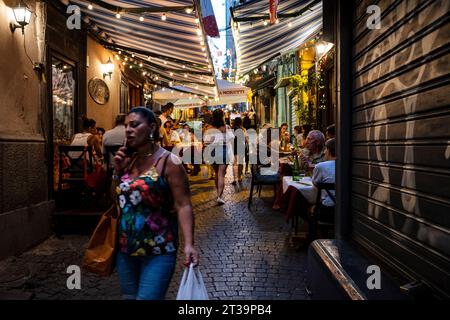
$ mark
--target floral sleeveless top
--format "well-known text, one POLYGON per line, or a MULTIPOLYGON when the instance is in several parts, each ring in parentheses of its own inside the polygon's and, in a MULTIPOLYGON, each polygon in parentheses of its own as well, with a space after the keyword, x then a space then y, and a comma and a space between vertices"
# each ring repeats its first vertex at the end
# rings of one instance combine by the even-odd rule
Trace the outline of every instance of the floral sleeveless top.
POLYGON ((168 253, 172 253, 176 251, 178 241, 177 236, 177 227, 176 216, 173 210, 173 200, 171 190, 164 178, 165 166, 169 155, 160 157, 155 165, 146 172, 138 177, 131 179, 128 171, 121 177, 119 186, 115 189, 118 195, 118 201, 122 212, 119 221, 118 229, 119 239, 119 245, 121 252, 134 256, 144 256, 168 253), (164 158, 164 163, 161 176, 156 172, 156 167, 162 158, 164 158))

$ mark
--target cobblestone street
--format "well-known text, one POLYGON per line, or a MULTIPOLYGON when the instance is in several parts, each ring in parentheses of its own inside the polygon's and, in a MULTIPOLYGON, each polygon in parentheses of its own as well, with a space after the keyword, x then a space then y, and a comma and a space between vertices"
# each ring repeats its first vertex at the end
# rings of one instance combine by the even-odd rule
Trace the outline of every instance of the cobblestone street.
MULTIPOLYGON (((249 183, 250 177, 246 178, 242 186, 232 186, 230 176, 227 180, 224 198, 226 202, 224 206, 217 206, 215 201, 216 197, 213 181, 198 177, 190 178, 196 222, 196 246, 200 250, 201 270, 211 299, 308 299, 305 289, 306 269, 306 252, 297 252, 291 240, 291 225, 286 223, 282 214, 271 209, 274 190, 270 187, 264 187, 260 198, 255 195, 251 211, 247 209, 249 183)), ((117 272, 107 279, 83 272, 81 282, 81 290, 69 290, 66 286, 67 275, 66 270, 69 265, 79 265, 88 239, 88 235, 64 235, 62 239, 53 236, 43 243, 18 257, 12 257, 0 262, 0 295, 10 295, 17 294, 19 298, 48 299, 121 299, 117 272)), ((169 300, 175 299, 178 286, 182 273, 179 263, 166 296, 169 300)))

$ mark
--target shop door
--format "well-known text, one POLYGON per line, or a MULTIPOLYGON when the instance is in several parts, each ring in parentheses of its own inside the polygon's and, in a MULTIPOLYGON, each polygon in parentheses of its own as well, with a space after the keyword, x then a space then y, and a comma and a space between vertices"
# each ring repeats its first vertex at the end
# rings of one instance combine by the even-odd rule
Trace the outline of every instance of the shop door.
POLYGON ((76 78, 76 70, 75 63, 71 61, 57 56, 51 55, 51 96, 50 100, 51 116, 51 137, 53 144, 53 190, 58 192, 59 166, 58 145, 69 145, 75 132, 75 120, 77 116, 77 107, 76 91, 77 87, 76 78))

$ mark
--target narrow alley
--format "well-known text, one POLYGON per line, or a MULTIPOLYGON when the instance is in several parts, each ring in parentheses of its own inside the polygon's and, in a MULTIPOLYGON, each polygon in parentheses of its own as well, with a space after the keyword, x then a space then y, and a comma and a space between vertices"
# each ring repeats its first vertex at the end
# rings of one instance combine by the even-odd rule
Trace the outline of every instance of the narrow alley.
MULTIPOLYGON (((256 194, 250 211, 247 206, 250 175, 245 180, 242 186, 232 186, 229 173, 225 193, 226 204, 218 206, 215 201, 214 182, 199 176, 191 177, 190 181, 196 222, 196 240, 200 253, 200 266, 210 298, 224 300, 238 299, 261 300, 296 300, 308 298, 305 287, 306 271, 306 251, 297 252, 292 239, 290 223, 286 223, 283 214, 271 209, 274 190, 270 187, 263 187, 260 199, 256 194)), ((102 278, 82 271, 81 290, 68 290, 66 283, 68 276, 67 269, 68 265, 79 265, 89 237, 84 235, 65 234, 61 240, 54 236, 40 245, 17 257, 10 257, 0 263, 0 296, 39 300, 56 299, 70 300, 75 299, 121 299, 117 272, 109 278, 102 278)), ((166 297, 174 301, 182 274, 182 267, 178 264, 166 297)))

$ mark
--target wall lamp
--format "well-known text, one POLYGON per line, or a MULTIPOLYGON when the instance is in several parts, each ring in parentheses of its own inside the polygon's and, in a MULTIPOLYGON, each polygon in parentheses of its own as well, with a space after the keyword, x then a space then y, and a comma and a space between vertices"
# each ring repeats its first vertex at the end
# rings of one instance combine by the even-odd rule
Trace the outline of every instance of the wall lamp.
POLYGON ((110 57, 106 63, 102 65, 103 78, 105 79, 106 76, 109 76, 110 80, 112 75, 112 74, 114 70, 114 65, 111 59, 110 57))
POLYGON ((21 28, 22 30, 22 34, 24 34, 24 27, 29 24, 31 18, 32 12, 28 7, 23 1, 24 0, 20 0, 17 6, 13 8, 12 9, 14 14, 15 22, 18 24, 10 23, 10 28, 13 33, 17 28, 21 28))

